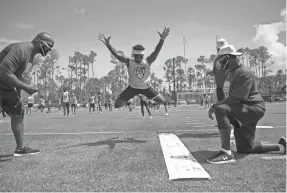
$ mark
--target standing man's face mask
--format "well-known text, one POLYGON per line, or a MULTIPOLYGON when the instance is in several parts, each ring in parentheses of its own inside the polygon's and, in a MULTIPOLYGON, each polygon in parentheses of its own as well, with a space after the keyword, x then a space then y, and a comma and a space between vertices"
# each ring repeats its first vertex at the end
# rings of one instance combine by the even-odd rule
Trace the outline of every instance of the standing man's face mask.
POLYGON ((47 43, 43 41, 40 41, 41 54, 43 57, 47 55, 49 51, 50 52, 53 48, 52 47, 54 46, 52 46, 47 43))
POLYGON ((226 71, 229 63, 229 56, 227 55, 225 56, 216 62, 219 62, 222 67, 222 69, 226 71))

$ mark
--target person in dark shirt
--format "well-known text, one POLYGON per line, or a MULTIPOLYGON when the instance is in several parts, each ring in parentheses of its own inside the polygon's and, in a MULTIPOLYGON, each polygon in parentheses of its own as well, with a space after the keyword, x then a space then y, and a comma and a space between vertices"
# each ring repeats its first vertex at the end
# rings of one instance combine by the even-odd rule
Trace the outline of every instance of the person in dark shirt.
POLYGON ((2 109, 6 112, 11 116, 11 126, 17 145, 13 156, 20 156, 28 154, 36 154, 40 152, 39 150, 29 148, 24 146, 24 127, 23 123, 24 117, 24 106, 21 100, 21 90, 25 91, 31 95, 38 91, 38 89, 32 85, 25 84, 22 80, 22 75, 27 72, 31 70, 32 66, 26 67, 30 64, 33 64, 33 61, 36 54, 40 53, 43 57, 46 56, 49 51, 51 51, 54 45, 54 41, 51 35, 45 32, 42 32, 35 37, 32 42, 28 42, 14 43, 7 46, 0 52, 0 101, 2 109))
POLYGON ((213 112, 215 115, 219 130, 221 141, 221 148, 219 152, 207 160, 210 163, 225 163, 234 162, 235 160, 234 156, 230 148, 230 132, 231 128, 230 119, 236 119, 240 125, 234 128, 234 133, 237 151, 239 153, 264 153, 274 151, 283 151, 286 155, 286 141, 285 137, 281 137, 278 144, 261 144, 261 142, 255 142, 255 136, 256 126, 258 122, 265 114, 265 105, 263 99, 259 93, 255 77, 252 71, 248 68, 241 65, 238 58, 242 53, 237 52, 232 45, 227 45, 220 48, 216 61, 218 66, 220 66, 225 74, 224 79, 230 81, 229 95, 224 99, 212 106, 209 111, 209 118, 213 120, 213 112))

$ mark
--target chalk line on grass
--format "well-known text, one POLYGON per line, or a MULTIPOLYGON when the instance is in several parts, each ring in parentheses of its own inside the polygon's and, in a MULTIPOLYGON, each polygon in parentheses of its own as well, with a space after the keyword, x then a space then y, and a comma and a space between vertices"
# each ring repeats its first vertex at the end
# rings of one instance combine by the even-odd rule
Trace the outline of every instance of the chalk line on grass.
POLYGON ((262 157, 262 159, 267 160, 281 160, 286 159, 286 155, 282 156, 266 156, 262 157))
MULTIPOLYGON (((135 131, 108 131, 90 132, 60 132, 42 133, 25 133, 25 135, 77 135, 94 134, 126 134, 143 133, 158 133, 175 132, 191 132, 189 131, 196 132, 204 132, 213 131, 217 131, 217 129, 206 129, 202 130, 194 129, 186 129, 184 130, 153 130, 147 131, 149 130, 135 131)), ((9 133, 5 134, 0 134, 0 136, 8 136, 13 135, 12 133, 9 133)))

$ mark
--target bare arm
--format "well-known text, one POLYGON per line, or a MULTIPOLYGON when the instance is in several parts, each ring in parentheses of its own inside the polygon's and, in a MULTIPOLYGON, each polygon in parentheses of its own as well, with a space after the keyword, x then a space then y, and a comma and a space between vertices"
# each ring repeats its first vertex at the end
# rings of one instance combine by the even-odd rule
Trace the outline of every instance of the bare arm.
POLYGON ((151 53, 151 55, 147 57, 147 62, 151 65, 156 59, 163 45, 164 41, 165 40, 161 39, 160 40, 155 49, 153 53, 151 53))
POLYGON ((153 53, 148 57, 147 58, 147 62, 151 65, 156 59, 163 45, 164 41, 169 34, 170 30, 168 27, 165 27, 162 33, 158 32, 159 36, 160 36, 160 40, 155 49, 153 53))
POLYGON ((128 64, 129 60, 129 59, 124 56, 118 54, 118 51, 112 47, 110 43, 106 44, 107 47, 113 55, 114 56, 121 62, 126 63, 124 64, 128 64))
POLYGON ((118 51, 112 47, 110 43, 109 44, 111 36, 107 38, 105 36, 102 32, 101 34, 99 34, 98 38, 101 42, 105 44, 110 51, 114 57, 115 57, 121 62, 128 64, 129 60, 129 59, 124 56, 118 54, 118 51))

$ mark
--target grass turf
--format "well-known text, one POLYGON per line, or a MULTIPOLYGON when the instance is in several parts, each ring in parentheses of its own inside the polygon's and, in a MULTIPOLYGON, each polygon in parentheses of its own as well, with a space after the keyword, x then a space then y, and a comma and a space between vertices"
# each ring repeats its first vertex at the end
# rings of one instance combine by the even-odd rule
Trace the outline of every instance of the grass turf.
MULTIPOLYGON (((9 122, 0 123, 0 172, 0 191, 23 191, 27 192, 36 191, 62 191, 69 192, 76 191, 80 192, 91 191, 125 191, 182 192, 209 191, 224 192, 237 191, 244 192, 249 191, 286 192, 286 159, 263 160, 262 156, 281 156, 281 154, 242 155, 236 154, 237 162, 232 164, 215 165, 206 163, 206 159, 218 150, 220 142, 217 129, 211 125, 217 124, 206 117, 207 110, 196 107, 179 107, 170 109, 170 116, 163 116, 164 113, 162 109, 154 115, 154 119, 141 120, 140 109, 135 109, 130 113, 127 109, 113 112, 106 112, 102 114, 89 114, 83 109, 65 120, 60 113, 44 114, 36 114, 26 117, 25 130, 27 134, 25 138, 29 146, 41 149, 41 154, 33 156, 11 157, 15 147, 15 143, 10 129, 9 122), (212 180, 185 180, 169 181, 167 172, 158 137, 158 132, 171 132, 177 134, 197 160, 211 176, 212 180), (84 134, 82 132, 96 132, 84 134)), ((260 124, 268 124, 273 126, 286 125, 285 110, 281 105, 269 105, 267 113, 260 124)), ((278 142, 279 137, 285 134, 286 128, 276 128, 272 129, 259 129, 256 138, 267 143, 278 142)))

